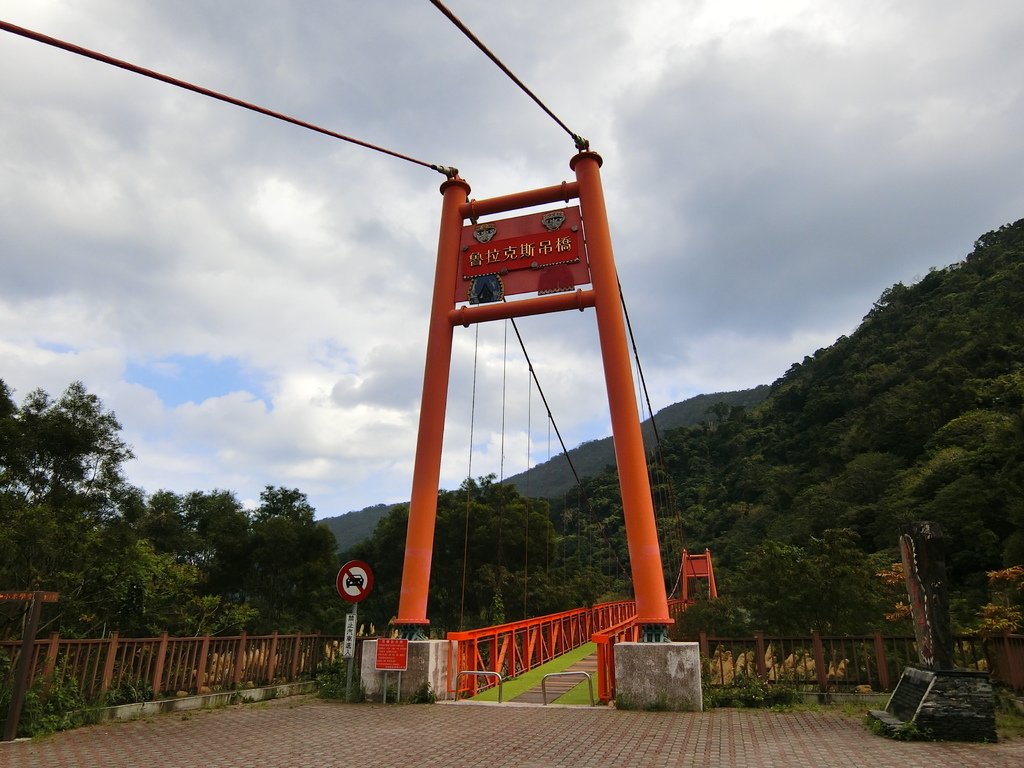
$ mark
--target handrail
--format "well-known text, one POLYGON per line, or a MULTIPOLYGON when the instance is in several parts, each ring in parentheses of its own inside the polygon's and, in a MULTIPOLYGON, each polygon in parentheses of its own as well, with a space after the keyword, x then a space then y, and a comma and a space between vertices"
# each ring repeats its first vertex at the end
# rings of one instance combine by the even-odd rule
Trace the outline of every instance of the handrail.
POLYGON ((615 679, 614 646, 617 642, 635 642, 639 637, 640 628, 634 616, 603 631, 594 633, 591 639, 597 646, 598 697, 601 702, 606 703, 615 698, 615 679))
POLYGON ((448 633, 449 647, 449 687, 448 693, 475 695, 481 690, 492 686, 488 683, 479 684, 474 676, 463 690, 457 673, 462 670, 486 670, 499 673, 506 679, 514 678, 588 642, 593 632, 618 623, 635 613, 635 604, 631 601, 617 601, 489 627, 448 633))
POLYGON ((568 671, 548 673, 543 676, 541 686, 542 690, 543 704, 547 706, 546 682, 549 677, 582 676, 586 678, 588 684, 590 703, 590 707, 595 705, 592 676, 586 671, 578 670, 580 671, 568 671))
POLYGON ((499 673, 486 670, 465 670, 457 673, 456 680, 456 689, 458 689, 458 684, 459 680, 463 675, 482 676, 493 676, 497 677, 498 695, 498 702, 499 704, 503 702, 503 678, 499 673))

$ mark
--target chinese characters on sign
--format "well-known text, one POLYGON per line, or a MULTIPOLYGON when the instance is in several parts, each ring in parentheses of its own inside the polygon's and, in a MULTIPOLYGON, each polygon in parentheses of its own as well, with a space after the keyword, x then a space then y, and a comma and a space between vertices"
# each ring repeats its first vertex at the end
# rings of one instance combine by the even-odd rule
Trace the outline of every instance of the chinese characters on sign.
POLYGON ((406 671, 408 664, 408 640, 395 638, 379 638, 377 642, 377 652, 375 664, 375 669, 381 671, 406 671))
POLYGON ((354 657, 356 632, 356 616, 353 612, 346 615, 345 629, 342 652, 342 658, 350 659, 354 657))
POLYGON ((564 236, 553 239, 549 237, 534 236, 500 248, 491 247, 470 252, 467 261, 469 269, 484 267, 497 267, 503 264, 510 268, 521 268, 521 265, 510 265, 506 262, 526 259, 544 258, 546 263, 551 263, 546 257, 556 254, 563 260, 578 260, 578 249, 574 247, 578 238, 564 236))
POLYGON ((544 213, 537 213, 463 227, 460 248, 460 266, 454 297, 455 303, 468 301, 473 304, 501 301, 507 296, 533 292, 542 294, 568 291, 590 282, 580 211, 577 206, 544 213))

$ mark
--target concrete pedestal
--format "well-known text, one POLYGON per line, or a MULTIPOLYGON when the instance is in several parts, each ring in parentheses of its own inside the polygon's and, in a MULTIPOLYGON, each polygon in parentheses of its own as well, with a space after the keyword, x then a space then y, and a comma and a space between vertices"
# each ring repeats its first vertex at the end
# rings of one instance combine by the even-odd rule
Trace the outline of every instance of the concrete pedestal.
MULTIPOLYGON (((456 644, 446 640, 408 641, 408 668, 401 673, 394 671, 387 672, 387 686, 397 690, 400 702, 412 697, 425 682, 429 683, 437 700, 447 699, 447 684, 449 647, 456 644), (402 675, 399 689, 399 675, 402 675)), ((385 672, 376 670, 377 640, 369 640, 364 643, 360 673, 362 686, 370 700, 380 701, 384 688, 385 672)), ((453 658, 456 650, 452 646, 453 658)), ((389 701, 393 698, 389 692, 389 701)))
POLYGON ((614 644, 615 665, 616 707, 622 709, 637 709, 679 711, 702 711, 703 707, 699 645, 695 643, 637 643, 626 642, 614 644))

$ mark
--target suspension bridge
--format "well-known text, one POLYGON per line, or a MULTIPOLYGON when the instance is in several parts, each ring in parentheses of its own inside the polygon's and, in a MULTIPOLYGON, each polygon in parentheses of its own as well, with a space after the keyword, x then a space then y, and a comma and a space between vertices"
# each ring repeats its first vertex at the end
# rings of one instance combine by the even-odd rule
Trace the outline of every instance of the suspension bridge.
MULTIPOLYGON (((442 207, 401 590, 395 627, 405 640, 426 641, 429 624, 427 606, 454 327, 573 310, 594 309, 611 420, 634 596, 633 602, 570 612, 520 626, 460 637, 457 659, 448 660, 459 680, 465 671, 486 676, 516 673, 579 645, 592 634, 606 638, 599 646, 597 668, 609 668, 609 638, 630 639, 654 645, 667 641, 671 615, 629 351, 630 340, 648 408, 649 400, 628 318, 614 260, 600 172, 603 161, 585 138, 573 131, 439 0, 430 1, 572 139, 576 153, 569 162, 576 181, 481 200, 469 199, 470 185, 454 166, 431 163, 31 30, 0 21, 2 30, 115 67, 437 171, 447 178, 441 186, 442 207), (557 208, 510 218, 487 218, 552 204, 557 208)), ((473 674, 465 683, 475 690, 480 683, 473 674)), ((549 421, 554 423, 545 397, 549 421)))

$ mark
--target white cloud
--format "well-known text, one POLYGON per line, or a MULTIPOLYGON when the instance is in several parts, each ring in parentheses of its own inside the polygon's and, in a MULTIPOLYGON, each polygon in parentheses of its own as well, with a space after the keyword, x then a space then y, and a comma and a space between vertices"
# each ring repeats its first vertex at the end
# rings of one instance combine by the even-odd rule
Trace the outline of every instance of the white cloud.
MULTIPOLYGON (((229 488, 252 501, 266 483, 300 487, 324 515, 409 496, 440 208, 439 174, 4 33, 0 38, 0 148, 0 376, 22 396, 38 385, 55 394, 78 378, 117 412, 139 457, 129 468, 132 480, 149 489, 229 488)), ((690 395, 769 383, 803 356, 852 330, 882 289, 963 257, 978 234, 1022 216, 1019 127, 1024 117, 1024 61, 1017 55, 1024 10, 1008 0, 973 6, 925 2, 642 2, 494 3, 466 0, 453 8, 566 122, 599 150, 618 265, 655 409, 690 395)), ((9 20, 423 159, 458 166, 479 199, 568 180, 572 141, 428 4, 408 0, 380 5, 316 0, 299 8, 263 1, 194 5, 148 0, 136 3, 18 3, 5 12, 9 20)), ((472 427, 475 474, 500 470, 503 439, 506 477, 524 468, 529 434, 534 461, 547 458, 547 426, 514 337, 498 324, 455 331, 443 482, 452 488, 467 472, 472 427)), ((607 403, 592 312, 523 319, 519 326, 560 428, 572 444, 607 434, 607 403)))

